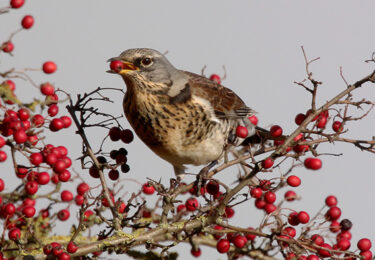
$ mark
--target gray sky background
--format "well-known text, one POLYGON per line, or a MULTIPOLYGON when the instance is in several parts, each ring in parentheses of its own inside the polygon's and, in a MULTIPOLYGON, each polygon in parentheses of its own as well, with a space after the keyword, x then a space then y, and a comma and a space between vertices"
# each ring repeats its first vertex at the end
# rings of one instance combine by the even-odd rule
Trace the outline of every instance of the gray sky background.
MULTIPOLYGON (((265 127, 275 124, 283 126, 286 134, 295 128, 294 118, 297 113, 304 112, 310 107, 310 96, 301 88, 294 85, 293 81, 300 81, 306 77, 303 57, 300 46, 304 46, 309 58, 322 57, 310 67, 316 78, 325 84, 320 88, 318 100, 320 105, 344 89, 345 85, 339 74, 339 66, 343 67, 344 75, 350 84, 370 73, 374 69, 374 65, 363 63, 375 51, 374 18, 375 2, 371 1, 126 1, 59 1, 27 1, 24 7, 0 17, 0 34, 2 42, 18 25, 24 14, 32 14, 35 18, 35 26, 30 30, 19 34, 14 38, 15 50, 13 59, 1 54, 0 72, 10 67, 38 67, 46 60, 54 60, 58 65, 58 72, 51 76, 34 73, 30 74, 36 82, 52 81, 59 87, 73 94, 83 93, 100 87, 124 87, 122 80, 117 76, 105 73, 108 68, 106 60, 129 48, 140 47, 154 48, 162 52, 168 51, 167 57, 176 67, 198 73, 207 64, 206 75, 213 73, 223 74, 222 65, 226 66, 227 78, 223 84, 236 92, 247 104, 258 112, 259 124, 265 127)), ((311 172, 301 168, 294 171, 302 180, 302 186, 296 189, 303 200, 295 204, 294 209, 308 211, 312 216, 321 207, 327 194, 336 194, 345 219, 350 218, 354 224, 352 245, 361 237, 369 237, 375 243, 375 207, 373 201, 375 190, 374 154, 363 152, 347 144, 322 145, 320 152, 344 152, 340 157, 322 156, 323 170, 311 172)), ((174 175, 171 166, 156 156, 138 140, 128 146, 131 174, 126 176, 143 183, 146 176, 156 179, 162 177, 165 182, 174 175)), ((346 136, 361 139, 370 139, 375 131, 375 112, 363 120, 347 125, 352 129, 346 136)), ((247 204, 233 220, 255 226, 261 221, 262 215, 247 204)), ((80 149, 75 143, 80 140, 68 133, 52 136, 56 141, 65 143, 72 149, 70 153, 73 158, 78 157, 80 149)), ((353 94, 358 99, 365 97, 375 101, 375 85, 368 85, 353 94)), ((115 115, 122 115, 121 96, 116 96, 110 110, 115 115)), ((24 92, 28 84, 16 81, 22 92, 15 92, 21 97, 35 94, 35 90, 30 86, 30 92, 24 92)), ((189 247, 179 248, 183 259, 190 259, 189 247)), ((209 256, 219 257, 214 250, 203 250, 202 260, 209 256)), ((233 167, 232 175, 224 174, 227 181, 234 181, 237 170, 233 167)), ((102 136, 91 136, 94 143, 102 136)), ((128 127, 128 123, 123 118, 122 125, 128 127)), ((0 5, 5 6, 9 1, 2 1, 0 5)))

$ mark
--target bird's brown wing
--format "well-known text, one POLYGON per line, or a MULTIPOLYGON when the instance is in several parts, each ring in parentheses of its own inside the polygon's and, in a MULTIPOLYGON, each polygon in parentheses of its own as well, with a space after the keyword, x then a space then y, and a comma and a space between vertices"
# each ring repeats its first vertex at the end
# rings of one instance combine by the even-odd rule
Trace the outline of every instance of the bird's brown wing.
POLYGON ((189 80, 188 84, 190 85, 191 91, 192 94, 200 97, 209 101, 213 108, 217 117, 224 119, 232 119, 245 117, 250 115, 254 113, 255 111, 245 105, 241 98, 236 95, 233 91, 211 80, 200 75, 189 72, 184 72, 189 76, 189 80))

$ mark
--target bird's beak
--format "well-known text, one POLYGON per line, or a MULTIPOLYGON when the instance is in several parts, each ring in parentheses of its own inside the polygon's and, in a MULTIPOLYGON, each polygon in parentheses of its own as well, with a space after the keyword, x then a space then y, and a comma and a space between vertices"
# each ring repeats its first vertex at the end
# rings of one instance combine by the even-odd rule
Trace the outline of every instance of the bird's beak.
POLYGON ((139 67, 130 62, 124 61, 119 57, 115 57, 107 60, 107 62, 120 61, 122 62, 122 67, 124 68, 119 68, 119 70, 116 70, 112 69, 107 71, 108 73, 112 73, 117 74, 124 75, 131 71, 139 70, 139 67))

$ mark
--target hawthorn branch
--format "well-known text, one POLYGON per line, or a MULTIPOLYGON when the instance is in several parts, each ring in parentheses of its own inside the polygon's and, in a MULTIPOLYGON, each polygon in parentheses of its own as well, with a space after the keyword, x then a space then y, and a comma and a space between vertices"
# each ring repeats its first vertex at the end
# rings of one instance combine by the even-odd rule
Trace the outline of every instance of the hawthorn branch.
MULTIPOLYGON (((120 220, 115 206, 112 200, 111 199, 110 193, 106 182, 103 171, 101 170, 100 163, 97 159, 93 151, 87 138, 84 130, 77 117, 75 113, 77 106, 80 102, 82 100, 78 98, 76 105, 73 105, 72 100, 69 95, 70 104, 66 107, 71 116, 77 128, 77 132, 81 137, 86 147, 87 152, 89 156, 98 170, 101 184, 104 192, 104 196, 107 201, 108 201, 113 218, 113 222, 114 228, 118 231, 122 230, 121 229, 120 220)), ((79 107, 78 110, 79 112, 79 107)))

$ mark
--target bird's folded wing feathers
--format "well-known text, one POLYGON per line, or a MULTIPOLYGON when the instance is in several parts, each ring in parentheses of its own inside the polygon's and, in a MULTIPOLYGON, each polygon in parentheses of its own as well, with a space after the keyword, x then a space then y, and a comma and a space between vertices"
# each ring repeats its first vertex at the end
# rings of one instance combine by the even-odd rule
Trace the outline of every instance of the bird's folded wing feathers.
POLYGON ((209 79, 194 73, 188 72, 184 72, 189 76, 189 80, 188 84, 190 85, 192 94, 207 100, 209 101, 213 108, 216 116, 221 119, 234 119, 243 118, 255 113, 255 111, 248 107, 246 105, 233 91, 209 79))

